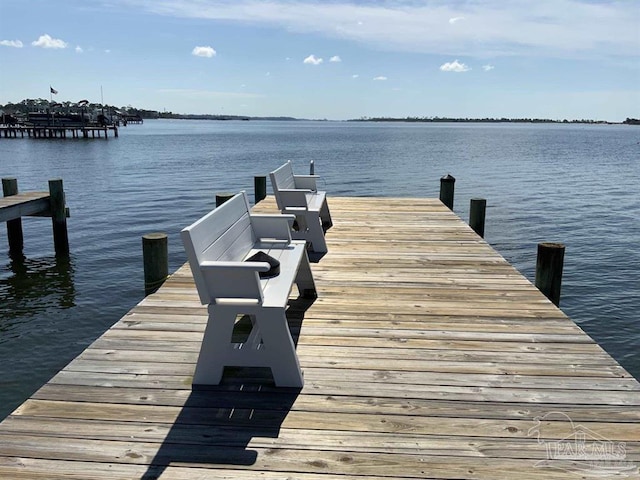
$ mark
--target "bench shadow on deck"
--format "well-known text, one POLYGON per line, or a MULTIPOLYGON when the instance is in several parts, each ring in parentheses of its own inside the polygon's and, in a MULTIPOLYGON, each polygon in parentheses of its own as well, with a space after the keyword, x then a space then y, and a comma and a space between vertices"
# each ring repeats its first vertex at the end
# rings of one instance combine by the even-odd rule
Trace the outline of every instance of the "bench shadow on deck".
MULTIPOLYGON (((258 452, 248 447, 255 437, 278 439, 283 422, 289 413, 302 389, 276 387, 269 368, 240 368, 226 367, 222 383, 218 386, 196 386, 185 402, 180 412, 141 480, 155 480, 161 477, 167 467, 173 464, 206 465, 250 466, 256 463, 258 452)), ((289 301, 287 316, 294 343, 297 346, 305 313, 315 300, 300 297, 289 301)), ((246 316, 238 320, 232 341, 242 341, 251 328, 250 318, 246 316)))

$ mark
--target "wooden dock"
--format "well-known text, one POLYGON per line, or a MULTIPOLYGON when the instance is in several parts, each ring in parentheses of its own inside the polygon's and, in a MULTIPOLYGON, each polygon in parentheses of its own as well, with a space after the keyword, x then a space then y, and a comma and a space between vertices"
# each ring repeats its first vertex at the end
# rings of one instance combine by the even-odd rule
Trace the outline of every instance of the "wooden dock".
MULTIPOLYGON (((618 478, 640 478, 640 384, 463 222, 436 199, 329 198, 335 226, 327 234, 329 253, 313 267, 319 298, 310 305, 293 298, 288 312, 306 382, 302 391, 275 388, 265 373, 238 369, 227 371, 222 385, 207 391, 191 391, 191 379, 207 316, 205 307, 200 305, 188 267, 183 265, 156 293, 146 298, 0 424, 0 479, 269 479, 330 480, 435 479, 525 479, 596 478, 610 474, 618 478)), ((262 212, 275 210, 272 196, 255 207, 262 212)))
POLYGON ((2 178, 3 196, 0 200, 0 222, 6 222, 10 255, 21 257, 24 243, 22 225, 22 217, 30 216, 51 217, 52 221, 54 244, 56 255, 65 256, 69 255, 69 247, 66 218, 70 216, 66 202, 62 179, 55 179, 49 180, 49 192, 32 192, 18 193, 18 184, 16 178, 2 178))
POLYGON ((50 212, 50 192, 26 192, 0 198, 0 222, 5 222, 25 216, 42 216, 50 212))

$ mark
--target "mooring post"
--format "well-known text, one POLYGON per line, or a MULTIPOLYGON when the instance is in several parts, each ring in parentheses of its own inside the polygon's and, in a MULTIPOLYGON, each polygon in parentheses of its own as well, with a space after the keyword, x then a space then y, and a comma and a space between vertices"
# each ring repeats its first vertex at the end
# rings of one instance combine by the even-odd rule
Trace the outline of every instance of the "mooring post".
POLYGON ((216 194, 216 207, 218 207, 224 203, 228 200, 232 198, 235 194, 226 192, 221 192, 223 193, 216 194))
POLYGON ((311 160, 310 163, 310 175, 315 175, 315 167, 314 160, 311 160))
POLYGON ((455 178, 449 174, 447 174, 441 178, 440 193, 440 201, 450 209, 453 210, 454 196, 455 178))
POLYGON ((255 205, 266 197, 266 193, 267 189, 266 184, 266 176, 254 176, 254 197, 255 205))
MULTIPOLYGON (((10 256, 22 256, 23 248, 24 243, 23 238, 23 234, 21 218, 6 221, 9 249, 10 256)), ((3 195, 6 197, 18 194, 18 186, 16 178, 2 178, 3 195)))
POLYGON ((470 202, 469 224, 471 227, 479 236, 484 238, 485 223, 486 211, 486 199, 477 198, 473 198, 470 202))
POLYGON ((561 243, 556 243, 547 242, 538 244, 536 267, 535 286, 550 300, 558 307, 560 303, 561 286, 565 246, 561 243))
POLYGON ((55 253, 59 256, 68 256, 69 252, 69 247, 67 227, 66 217, 65 198, 62 179, 51 179, 49 183, 50 203, 55 253))
POLYGON ((168 237, 166 233, 160 232, 154 232, 142 236, 143 259, 144 269, 145 295, 149 295, 155 292, 164 282, 168 276, 168 237))

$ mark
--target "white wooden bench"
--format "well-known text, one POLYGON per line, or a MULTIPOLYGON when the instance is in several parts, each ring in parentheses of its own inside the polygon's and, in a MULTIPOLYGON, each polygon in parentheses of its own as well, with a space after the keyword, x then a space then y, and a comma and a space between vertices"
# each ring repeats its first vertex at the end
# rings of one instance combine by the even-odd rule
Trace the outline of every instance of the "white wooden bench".
POLYGON ((283 214, 292 214, 296 216, 297 229, 292 232, 292 238, 308 241, 311 246, 311 251, 318 253, 327 253, 327 247, 324 232, 333 225, 326 197, 326 192, 317 190, 317 175, 294 175, 290 161, 270 173, 270 178, 278 207, 283 214))
POLYGON ((285 313, 292 287, 295 282, 302 297, 316 298, 316 290, 305 247, 305 242, 292 240, 290 235, 293 216, 277 215, 255 215, 251 213, 246 193, 242 191, 182 231, 181 236, 201 302, 208 305, 209 316, 193 380, 193 385, 216 385, 221 382, 224 366, 259 367, 270 367, 277 386, 302 387, 303 378, 285 313), (252 329, 244 343, 231 343, 236 317, 248 315, 252 322, 252 329), (271 278, 260 278, 259 273, 269 271, 269 263, 245 260, 261 250, 280 262, 280 274, 271 278))

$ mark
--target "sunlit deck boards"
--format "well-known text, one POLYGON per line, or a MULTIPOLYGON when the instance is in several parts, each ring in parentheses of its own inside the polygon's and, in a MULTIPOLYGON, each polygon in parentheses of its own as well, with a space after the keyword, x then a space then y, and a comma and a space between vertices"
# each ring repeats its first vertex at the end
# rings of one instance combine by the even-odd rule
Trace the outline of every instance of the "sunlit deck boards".
MULTIPOLYGON (((200 305, 187 266, 180 269, 157 293, 144 300, 0 425, 0 478, 83 479, 243 479, 360 480, 445 478, 449 479, 578 478, 574 470, 584 467, 591 476, 611 468, 637 479, 640 460, 640 384, 452 213, 435 200, 410 199, 329 198, 334 224, 327 237, 329 252, 313 269, 320 298, 310 306, 294 301, 291 307, 292 324, 306 384, 301 392, 273 388, 268 380, 252 371, 233 371, 216 390, 191 392, 190 383, 206 318, 206 309, 200 305), (577 450, 576 461, 544 467, 554 447, 576 445, 575 436, 599 455, 611 452, 612 462, 588 462, 577 450), (539 426, 533 419, 547 415, 539 426)), ((260 211, 274 209, 271 199, 258 205, 260 211)))

